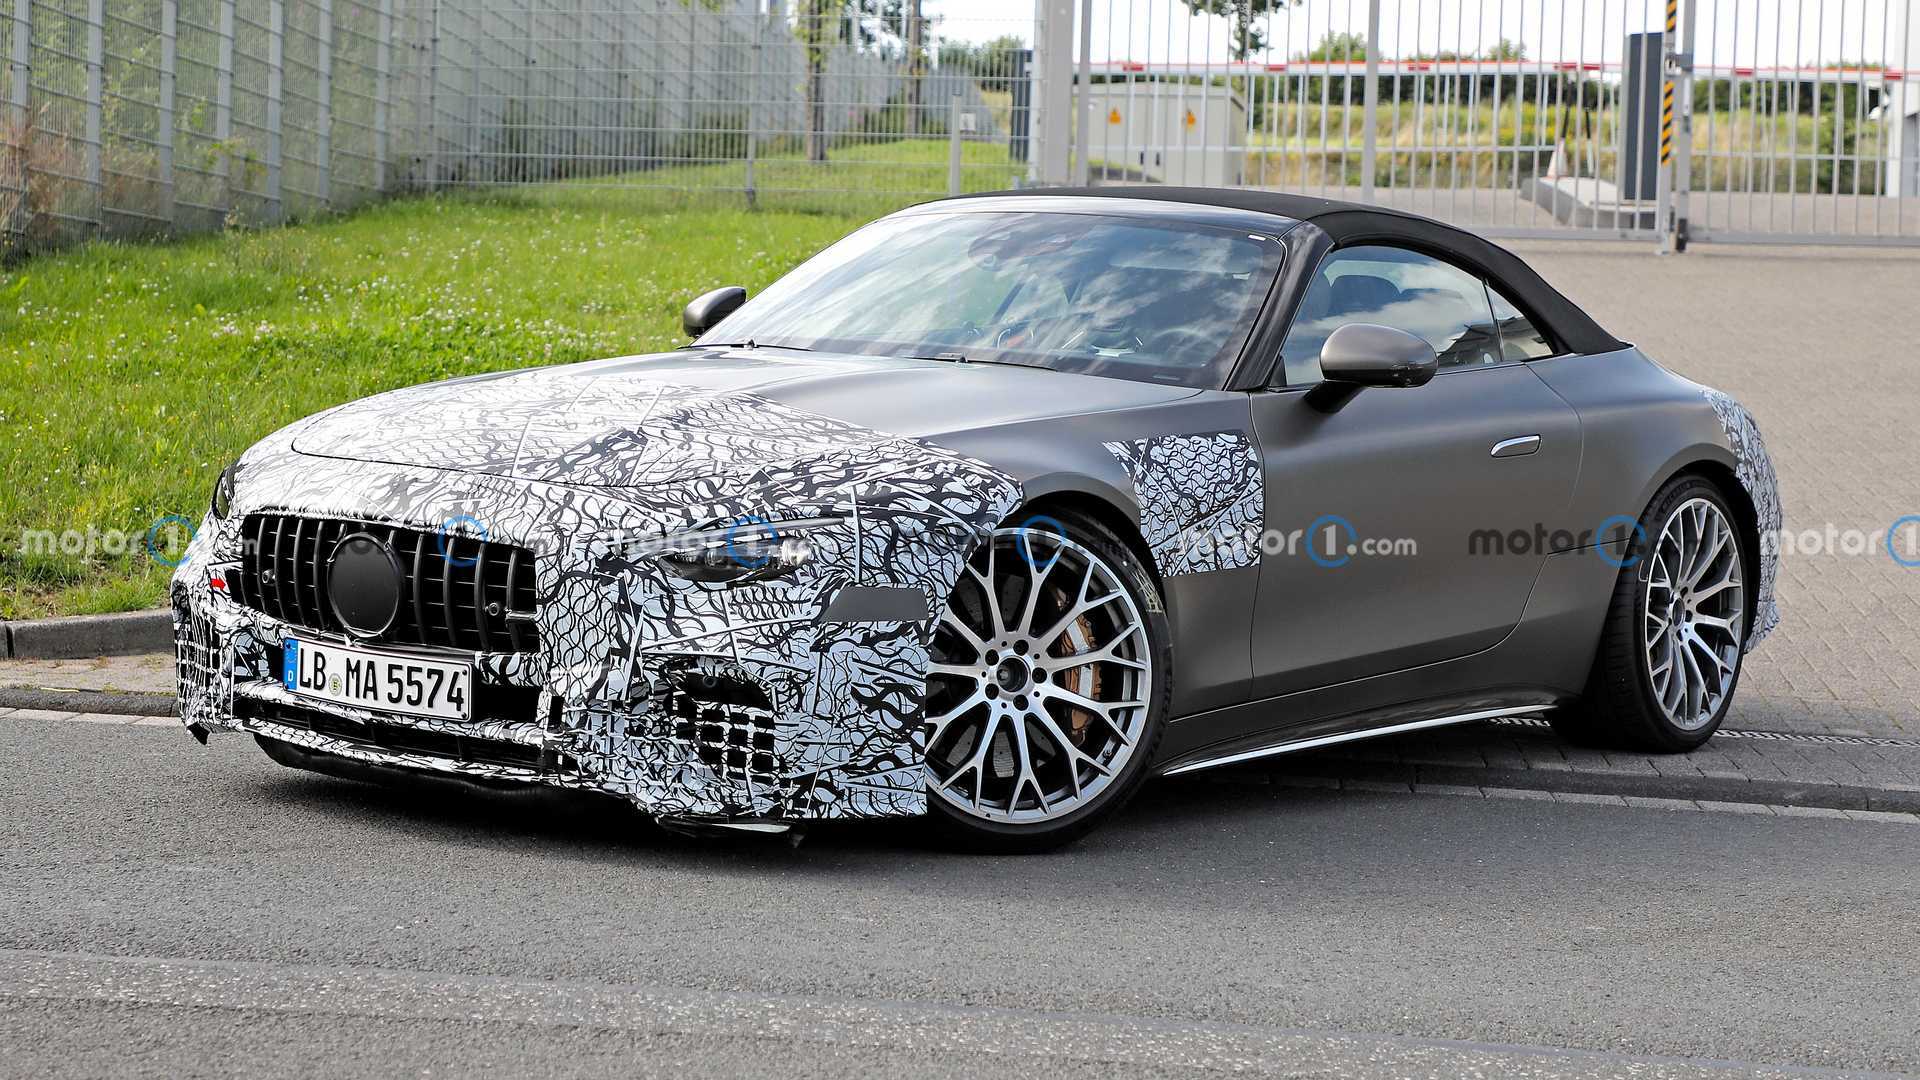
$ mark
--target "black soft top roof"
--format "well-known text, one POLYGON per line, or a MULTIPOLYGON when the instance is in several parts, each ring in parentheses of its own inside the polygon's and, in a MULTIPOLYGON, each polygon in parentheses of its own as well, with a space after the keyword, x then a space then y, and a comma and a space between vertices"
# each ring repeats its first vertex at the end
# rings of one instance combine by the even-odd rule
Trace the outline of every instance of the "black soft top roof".
POLYGON ((961 200, 988 197, 1066 197, 1084 199, 1119 199, 1223 208, 1312 223, 1342 246, 1375 241, 1397 243, 1428 250, 1485 274, 1568 350, 1583 353, 1602 353, 1627 347, 1543 279, 1517 255, 1473 233, 1416 214, 1324 198, 1261 190, 1144 186, 1090 188, 1037 188, 959 196, 961 200))

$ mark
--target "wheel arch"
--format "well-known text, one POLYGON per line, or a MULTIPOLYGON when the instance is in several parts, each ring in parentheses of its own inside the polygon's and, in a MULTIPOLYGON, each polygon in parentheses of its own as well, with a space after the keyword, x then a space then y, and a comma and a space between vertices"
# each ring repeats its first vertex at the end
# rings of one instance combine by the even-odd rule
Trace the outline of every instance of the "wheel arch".
POLYGON ((1124 543, 1153 581, 1164 604, 1168 599, 1165 582, 1141 531, 1137 511, 1123 506, 1120 500, 1082 488, 1059 486, 1028 497, 1006 520, 1016 523, 1038 516, 1061 511, 1093 519, 1107 528, 1124 543))
MULTIPOLYGON (((1726 501, 1736 518, 1746 563, 1757 580, 1761 557, 1758 510, 1744 485, 1739 480, 1731 464, 1717 457, 1705 454, 1675 463, 1649 493, 1645 505, 1650 507, 1653 498, 1670 483, 1684 478, 1697 477, 1711 483, 1726 501)), ((1748 624, 1750 629, 1756 617, 1760 591, 1756 586, 1745 589, 1748 624)))

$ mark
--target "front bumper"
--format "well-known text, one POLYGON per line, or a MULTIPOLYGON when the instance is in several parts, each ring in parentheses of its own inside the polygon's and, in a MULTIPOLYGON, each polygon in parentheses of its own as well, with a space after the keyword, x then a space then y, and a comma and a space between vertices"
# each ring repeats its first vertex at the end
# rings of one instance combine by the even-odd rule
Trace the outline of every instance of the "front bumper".
POLYGON ((605 791, 661 818, 754 821, 897 816, 925 813, 921 706, 935 601, 950 593, 973 546, 1017 503, 1018 486, 976 463, 921 447, 925 462, 869 481, 865 468, 842 468, 833 484, 776 512, 844 520, 847 524, 811 534, 816 561, 795 578, 728 589, 671 578, 648 553, 632 554, 634 535, 658 535, 720 516, 775 513, 764 499, 714 500, 677 519, 661 504, 509 478, 306 457, 286 453, 248 462, 232 518, 206 521, 173 581, 181 719, 189 725, 244 732, 349 760, 464 777, 605 791), (477 710, 485 692, 514 704, 470 723, 424 720, 294 697, 279 682, 279 649, 286 636, 317 636, 240 604, 223 585, 244 557, 244 519, 258 511, 428 528, 456 517, 484 521, 492 539, 534 552, 540 652, 453 654, 474 661, 477 710), (909 621, 839 621, 826 617, 837 599, 874 586, 911 590, 925 599, 927 618, 909 621), (271 503, 246 494, 274 491, 271 503))

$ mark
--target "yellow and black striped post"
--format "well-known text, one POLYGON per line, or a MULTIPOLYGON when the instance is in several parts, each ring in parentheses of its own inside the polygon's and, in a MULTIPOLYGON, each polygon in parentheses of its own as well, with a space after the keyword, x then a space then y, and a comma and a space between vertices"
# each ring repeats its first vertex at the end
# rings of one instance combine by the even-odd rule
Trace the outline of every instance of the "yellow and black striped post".
MULTIPOLYGON (((1674 117, 1676 87, 1670 68, 1663 81, 1659 161, 1663 169, 1670 164, 1673 151, 1674 117)), ((1677 29, 1679 0, 1666 0, 1665 27, 1665 41, 1670 55, 1677 40, 1677 29)))

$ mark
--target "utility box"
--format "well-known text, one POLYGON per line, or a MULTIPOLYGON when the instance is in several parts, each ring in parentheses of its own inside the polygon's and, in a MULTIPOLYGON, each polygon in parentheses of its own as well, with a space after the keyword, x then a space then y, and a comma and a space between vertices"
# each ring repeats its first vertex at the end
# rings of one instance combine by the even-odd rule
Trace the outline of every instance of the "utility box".
POLYGON ((1620 193, 1625 200, 1652 200, 1657 198, 1664 75, 1663 34, 1657 33, 1630 33, 1626 39, 1622 95, 1624 116, 1621 130, 1620 193))
POLYGON ((1081 114, 1092 123, 1087 142, 1092 175, 1108 179, 1196 186, 1239 186, 1245 182, 1247 110, 1240 98, 1225 86, 1139 81, 1094 83, 1084 88, 1090 106, 1081 114))

